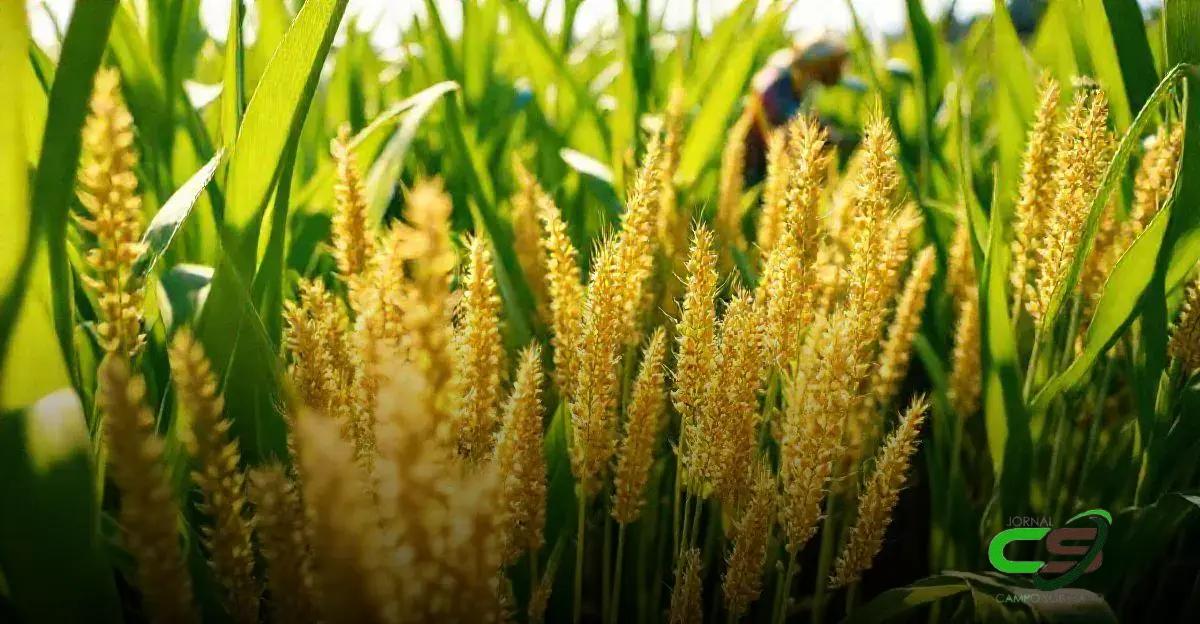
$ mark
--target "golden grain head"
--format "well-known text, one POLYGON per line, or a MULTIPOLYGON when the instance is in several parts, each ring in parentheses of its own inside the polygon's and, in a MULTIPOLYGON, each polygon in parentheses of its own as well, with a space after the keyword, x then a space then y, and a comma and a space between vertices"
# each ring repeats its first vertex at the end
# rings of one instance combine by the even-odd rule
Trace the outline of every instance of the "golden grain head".
POLYGON ((82 155, 78 183, 78 197, 85 211, 76 220, 93 239, 84 254, 90 271, 82 277, 83 282, 96 295, 97 315, 96 333, 105 352, 137 356, 146 341, 142 329, 143 284, 134 272, 134 264, 146 248, 141 240, 144 229, 141 198, 138 193, 138 181, 134 168, 138 160, 134 145, 133 120, 121 95, 119 74, 114 69, 105 69, 97 74, 82 137, 82 155))
POLYGON ((170 365, 181 411, 188 415, 190 423, 184 437, 195 464, 193 479, 200 489, 202 501, 198 509, 211 520, 211 525, 202 528, 202 536, 210 557, 214 575, 223 588, 226 608, 236 621, 247 624, 258 623, 261 588, 254 576, 254 554, 251 542, 251 524, 245 511, 244 477, 241 470, 239 447, 230 432, 231 423, 223 414, 224 401, 217 389, 217 382, 202 348, 186 328, 176 332, 170 348, 170 365))
POLYGON ((501 374, 504 357, 502 336, 500 330, 500 301, 495 280, 491 252, 485 239, 476 236, 468 242, 468 263, 462 286, 463 291, 455 336, 456 348, 455 385, 459 452, 465 457, 477 461, 490 457, 499 418, 501 374))
POLYGON ((1200 370, 1200 280, 1195 280, 1188 286, 1177 322, 1173 326, 1168 346, 1169 354, 1182 366, 1186 373, 1190 374, 1200 370))
POLYGON ((332 219, 332 233, 333 251, 339 272, 343 278, 351 278, 360 274, 366 269, 374 253, 376 245, 375 234, 370 222, 370 216, 349 126, 345 124, 339 127, 337 138, 331 143, 331 151, 336 169, 336 180, 334 188, 335 206, 332 219))
POLYGON ((547 472, 543 448, 541 388, 542 384, 541 349, 535 344, 525 349, 520 356, 514 385, 504 409, 504 422, 496 444, 496 462, 502 479, 500 512, 503 516, 505 563, 513 564, 522 553, 529 552, 535 557, 544 540, 543 530, 546 516, 547 472))
POLYGON ((857 516, 846 543, 834 566, 834 572, 830 582, 833 587, 841 587, 857 582, 872 563, 882 546, 882 541, 907 476, 911 459, 916 450, 919 431, 930 405, 924 397, 917 397, 901 418, 898 428, 889 437, 877 457, 874 471, 867 481, 859 500, 857 516))
POLYGON ((981 344, 981 325, 978 290, 971 287, 960 303, 955 330, 948 395, 953 408, 962 418, 972 415, 978 410, 982 387, 981 344))
POLYGON ((125 548, 133 558, 136 570, 136 586, 142 592, 143 608, 151 620, 167 622, 198 622, 194 606, 191 576, 187 567, 178 532, 180 509, 164 463, 164 441, 156 435, 154 416, 145 405, 146 385, 143 378, 130 370, 129 362, 119 355, 109 355, 102 363, 99 371, 97 405, 104 416, 110 474, 121 495, 120 518, 125 548))
POLYGON ((645 502, 645 491, 654 459, 654 453, 662 426, 666 400, 664 384, 665 380, 666 333, 661 327, 654 332, 645 348, 642 361, 626 411, 625 430, 620 444, 613 482, 614 486, 612 509, 612 517, 621 524, 629 524, 637 519, 645 502))

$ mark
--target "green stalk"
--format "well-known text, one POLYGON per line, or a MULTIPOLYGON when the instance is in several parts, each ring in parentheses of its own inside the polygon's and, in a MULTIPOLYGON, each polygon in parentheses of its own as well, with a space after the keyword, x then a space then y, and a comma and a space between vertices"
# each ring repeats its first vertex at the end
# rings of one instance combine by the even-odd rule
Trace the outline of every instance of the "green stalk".
POLYGON ((822 532, 822 537, 818 560, 818 565, 813 598, 812 623, 817 624, 823 622, 828 578, 834 555, 835 540, 833 519, 836 509, 836 497, 831 493, 826 502, 826 517, 822 532))
POLYGON ((573 623, 580 624, 582 620, 583 570, 583 563, 585 551, 584 545, 585 537, 587 502, 586 496, 581 491, 579 498, 577 536, 574 584, 573 623))
POLYGON ((788 553, 788 560, 777 588, 772 620, 773 624, 781 624, 786 621, 787 613, 787 603, 790 596, 790 590, 795 569, 796 556, 788 553))
POLYGON ((621 582, 623 563, 623 557, 625 538, 625 524, 618 524, 618 532, 613 582, 611 592, 612 592, 611 603, 609 607, 609 617, 608 622, 611 624, 617 624, 620 604, 621 582))
POLYGON ((609 609, 612 589, 611 580, 612 571, 610 558, 612 534, 612 520, 611 515, 606 514, 604 529, 604 538, 602 556, 602 576, 601 599, 601 621, 608 621, 609 609))

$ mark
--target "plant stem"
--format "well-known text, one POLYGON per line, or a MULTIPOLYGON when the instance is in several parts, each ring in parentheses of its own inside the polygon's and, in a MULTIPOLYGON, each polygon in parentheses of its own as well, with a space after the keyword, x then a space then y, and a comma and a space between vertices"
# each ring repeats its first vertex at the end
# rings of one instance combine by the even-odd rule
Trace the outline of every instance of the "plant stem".
MULTIPOLYGON (((538 568, 538 557, 536 552, 530 551, 527 556, 528 557, 530 578, 529 583, 529 598, 527 602, 527 611, 532 606, 533 598, 537 592, 541 581, 538 568)), ((527 614, 528 617, 532 617, 532 614, 527 614)))
POLYGON ((623 563, 623 557, 625 538, 625 526, 623 523, 618 525, 617 541, 615 561, 615 566, 613 574, 613 582, 611 590, 611 603, 609 607, 609 620, 610 624, 616 624, 618 620, 618 616, 620 605, 621 582, 623 563))
POLYGON ((812 623, 817 624, 823 622, 827 584, 830 568, 833 562, 835 539, 835 525, 836 497, 832 491, 826 502, 826 515, 822 530, 822 539, 818 559, 818 565, 813 598, 812 623))
POLYGON ((786 621, 787 615, 787 604, 790 597, 790 590, 793 576, 795 572, 795 566, 796 556, 789 554, 788 553, 788 561, 784 570, 782 581, 778 586, 775 606, 772 621, 776 624, 780 624, 786 621))
POLYGON ((579 499, 577 537, 574 584, 573 623, 580 624, 582 620, 583 570, 585 551, 584 543, 585 539, 587 500, 586 496, 581 493, 579 499))
POLYGON ((602 558, 601 615, 602 621, 608 621, 610 599, 612 590, 611 579, 612 572, 610 556, 611 550, 612 528, 612 520, 611 515, 606 514, 604 528, 602 558))

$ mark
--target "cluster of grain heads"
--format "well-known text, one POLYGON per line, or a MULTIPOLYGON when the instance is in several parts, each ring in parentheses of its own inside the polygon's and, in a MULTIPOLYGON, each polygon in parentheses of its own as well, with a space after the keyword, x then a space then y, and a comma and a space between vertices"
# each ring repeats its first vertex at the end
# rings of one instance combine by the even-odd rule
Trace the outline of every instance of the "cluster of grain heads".
POLYGON ((254 554, 251 542, 252 527, 246 511, 244 484, 237 442, 230 435, 230 421, 223 416, 224 402, 217 389, 217 382, 202 348, 185 328, 178 331, 171 345, 170 362, 173 381, 178 393, 178 403, 191 426, 183 430, 185 443, 196 465, 191 477, 200 490, 202 502, 198 507, 201 513, 211 519, 211 526, 204 526, 201 531, 216 579, 224 589, 226 609, 238 623, 249 624, 258 622, 261 590, 254 576, 254 554))
POLYGON ((1033 125, 1029 132, 1022 164, 1022 174, 1014 216, 1014 236, 1012 247, 1011 281, 1014 294, 1014 311, 1019 311, 1024 301, 1033 301, 1033 267, 1037 261, 1038 245, 1042 238, 1048 217, 1052 210, 1055 191, 1053 174, 1058 143, 1057 109, 1060 93, 1058 82, 1047 78, 1043 82, 1033 125))
POLYGON ((86 214, 77 216, 77 223, 93 238, 85 256, 91 273, 83 276, 83 281, 96 297, 98 322, 95 331, 105 352, 135 357, 146 342, 142 330, 143 286, 133 272, 133 264, 142 252, 143 215, 136 174, 137 155, 134 145, 133 119, 121 94, 119 73, 107 68, 97 74, 89 106, 90 110, 82 134, 82 158, 78 180, 78 196, 86 214))
POLYGON ((1038 257, 1035 265, 1034 296, 1029 298, 1026 307, 1032 317, 1042 324, 1044 314, 1061 287, 1072 258, 1081 244, 1085 221, 1112 153, 1114 141, 1108 126, 1108 103, 1103 93, 1096 89, 1084 87, 1078 90, 1058 136, 1058 147, 1054 162, 1053 201, 1040 238, 1036 244, 1038 257))
POLYGON ((859 500, 856 519, 849 532, 849 537, 836 563, 831 583, 832 587, 841 587, 857 582, 872 563, 881 548, 884 534, 891 521, 892 513, 907 477, 912 455, 916 452, 919 430, 928 410, 928 404, 924 398, 917 397, 902 417, 898 426, 885 443, 876 458, 874 471, 867 481, 859 500))
POLYGON ((568 391, 572 421, 571 464, 585 501, 590 500, 601 488, 615 450, 617 413, 620 386, 618 372, 623 347, 640 341, 639 326, 645 287, 652 271, 654 255, 653 231, 662 158, 660 140, 652 138, 642 167, 637 176, 618 232, 603 243, 596 253, 583 307, 578 346, 578 366, 574 389, 568 391))
POLYGON ((166 471, 163 440, 155 434, 155 417, 145 405, 146 385, 143 378, 130 370, 130 364, 120 356, 105 357, 100 367, 97 403, 104 416, 105 432, 111 476, 120 494, 119 518, 124 546, 133 559, 145 614, 151 622, 196 622, 191 577, 187 568, 179 534, 180 508, 166 471))
POLYGON ((817 261, 821 245, 820 209, 819 199, 830 156, 826 147, 826 133, 813 119, 799 118, 788 127, 785 135, 779 135, 773 166, 769 168, 766 184, 771 194, 764 198, 764 214, 779 222, 766 246, 762 277, 756 292, 756 301, 762 310, 765 348, 772 363, 785 369, 797 360, 800 341, 796 339, 811 324, 815 311, 819 282, 817 261))

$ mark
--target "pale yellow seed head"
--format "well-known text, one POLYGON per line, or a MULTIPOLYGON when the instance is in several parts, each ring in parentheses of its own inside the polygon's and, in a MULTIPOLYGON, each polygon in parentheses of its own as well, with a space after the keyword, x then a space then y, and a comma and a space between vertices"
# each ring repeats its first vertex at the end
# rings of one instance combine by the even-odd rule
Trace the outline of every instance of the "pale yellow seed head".
POLYGON ((1196 280, 1188 286, 1178 320, 1173 327, 1168 346, 1169 353, 1182 367, 1187 375, 1200 370, 1200 280, 1196 280))
POLYGON ((882 546, 882 541, 907 476, 912 456, 916 450, 920 427, 928 410, 928 402, 922 397, 917 397, 902 417, 898 428, 892 433, 877 456, 875 470, 866 482, 859 500, 857 517, 850 531, 847 542, 835 564, 830 584, 834 587, 841 587, 857 582, 872 563, 882 546))
POLYGON ((921 319, 936 268, 936 256, 932 247, 926 247, 918 256, 897 303, 895 313, 880 352, 879 364, 868 390, 872 393, 873 412, 889 409, 901 383, 907 374, 915 336, 921 324, 921 319))
POLYGON ((337 137, 331 142, 331 152, 335 165, 336 179, 334 189, 335 207, 332 219, 333 251, 339 274, 344 280, 351 280, 366 270, 375 250, 376 242, 374 230, 371 223, 349 125, 343 123, 339 128, 337 137))
POLYGON ((1054 205, 1037 248, 1035 291, 1027 303, 1027 309, 1039 324, 1052 300, 1056 297, 1079 245, 1085 243, 1081 238, 1087 216, 1111 156, 1114 139, 1108 127, 1108 103, 1103 93, 1097 90, 1081 90, 1076 96, 1060 134, 1060 142, 1056 160, 1054 205))
POLYGON ((979 310, 979 294, 977 288, 970 288, 959 304, 952 356, 952 367, 949 382, 949 399, 954 410, 962 417, 968 417, 978 411, 982 387, 981 352, 981 322, 979 310))
POLYGON ((168 475, 164 457, 164 441, 155 434, 155 417, 145 405, 146 385, 141 376, 131 372, 128 361, 118 354, 109 354, 99 368, 97 404, 104 417, 110 476, 121 494, 119 516, 123 546, 135 563, 136 579, 131 579, 142 593, 142 607, 149 620, 159 622, 197 622, 191 580, 178 531, 180 507, 168 475))
POLYGON ((84 253, 90 271, 82 277, 84 284, 96 295, 97 311, 96 333, 105 352, 134 357, 141 351, 145 341, 142 326, 143 293, 141 280, 134 274, 134 263, 144 251, 142 206, 134 167, 138 158, 134 145, 133 119, 121 95, 119 73, 114 69, 103 69, 97 73, 82 136, 82 155, 78 180, 78 197, 85 211, 76 221, 93 238, 84 253))
POLYGON ((254 506, 255 530, 260 553, 265 565, 266 579, 271 598, 269 602, 273 622, 295 622, 312 621, 317 616, 314 600, 315 589, 305 529, 304 512, 295 486, 287 476, 282 465, 272 463, 249 471, 248 492, 254 506))
POLYGON ((191 427, 185 430, 185 441, 196 467, 192 474, 193 481, 199 486, 202 498, 199 510, 211 520, 211 525, 202 528, 201 534, 209 554, 214 574, 224 591, 224 605, 236 621, 245 624, 256 624, 259 619, 260 586, 254 576, 254 554, 251 542, 251 523, 245 511, 244 477, 240 467, 240 454, 237 442, 230 432, 231 423, 223 414, 224 401, 218 390, 215 376, 201 346, 185 328, 177 331, 170 348, 170 366, 180 408, 188 417, 191 427))
POLYGON ((524 166, 515 155, 513 161, 513 169, 517 182, 518 190, 511 200, 511 219, 513 231, 513 247, 517 260, 534 300, 539 318, 550 321, 549 294, 547 289, 546 264, 541 252, 542 229, 538 214, 541 203, 548 200, 545 196, 545 192, 534 177, 524 166))
POLYGON ((460 455, 474 461, 481 461, 491 456, 494 439, 499 420, 501 373, 504 359, 504 346, 500 328, 500 302, 494 277, 491 252, 485 239, 476 236, 468 242, 468 258, 467 269, 462 281, 463 295, 461 299, 455 338, 456 355, 455 378, 455 393, 458 446, 460 455))
POLYGON ((543 532, 546 514, 547 474, 546 462, 543 452, 542 407, 541 399, 542 373, 540 348, 535 344, 525 349, 520 356, 514 387, 504 409, 504 423, 496 444, 496 462, 501 478, 500 510, 502 521, 505 563, 512 564, 524 553, 528 552, 535 557, 544 540, 543 532))
POLYGON ((581 332, 585 292, 577 257, 577 251, 572 243, 559 210, 549 196, 541 196, 538 202, 538 217, 542 225, 543 234, 540 240, 543 261, 546 267, 546 279, 551 316, 552 342, 554 350, 555 379, 561 394, 569 397, 575 386, 575 381, 578 371, 578 343, 581 332))
POLYGON ((1021 181, 1014 211, 1014 238, 1012 244, 1012 267, 1010 278, 1018 302, 1033 290, 1034 265, 1037 261, 1037 247, 1043 235, 1056 196, 1054 175, 1059 137, 1057 114, 1060 92, 1059 83, 1047 77, 1042 83, 1038 107, 1030 130, 1022 163, 1021 181))
POLYGON ((629 524, 637 519, 645 502, 645 491, 654 459, 654 453, 662 426, 666 400, 664 384, 665 375, 666 337, 665 330, 659 327, 652 335, 644 351, 642 362, 634 384, 630 401, 627 408, 624 435, 620 444, 615 472, 612 511, 613 519, 622 524, 629 524))

